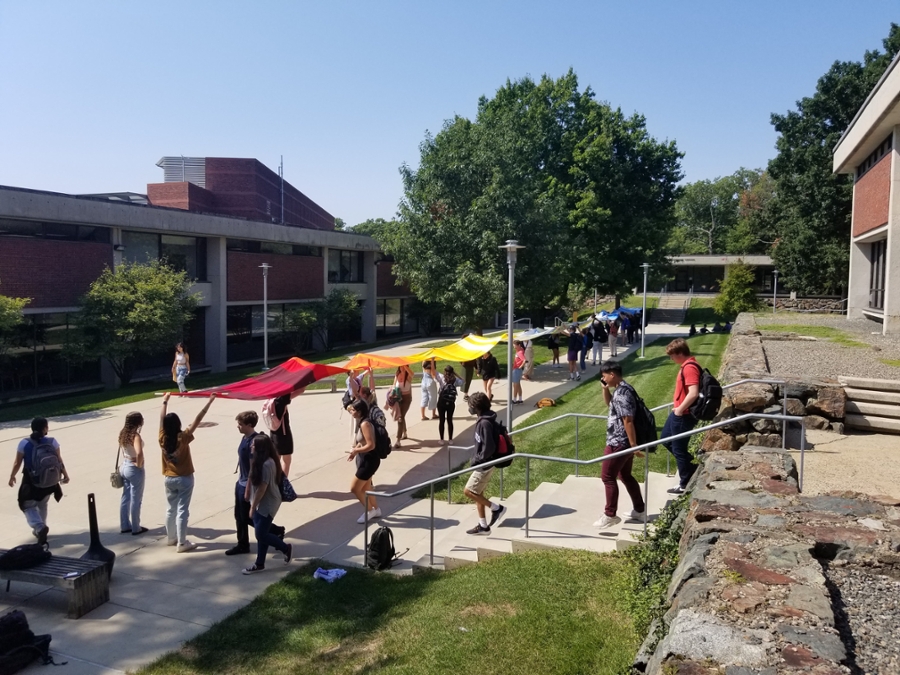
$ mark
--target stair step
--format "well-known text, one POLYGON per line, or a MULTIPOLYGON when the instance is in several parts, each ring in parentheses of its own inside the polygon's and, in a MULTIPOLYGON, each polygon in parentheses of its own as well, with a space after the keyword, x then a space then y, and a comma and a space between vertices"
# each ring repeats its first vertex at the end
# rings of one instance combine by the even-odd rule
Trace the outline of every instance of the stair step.
POLYGON ((889 418, 900 418, 900 405, 892 404, 883 404, 853 401, 847 401, 845 408, 846 413, 851 413, 861 415, 868 415, 889 418))
POLYGON ((450 570, 469 565, 473 565, 488 559, 510 554, 512 550, 510 542, 502 540, 493 540, 489 538, 470 535, 470 545, 461 544, 453 547, 444 557, 445 569, 450 570))
POLYGON ((864 389, 894 392, 900 392, 900 381, 894 380, 841 376, 837 379, 843 386, 858 389, 864 389))
POLYGON ((845 423, 848 427, 857 429, 883 431, 894 433, 900 433, 900 419, 896 419, 866 415, 847 414, 845 417, 845 423))
POLYGON ((876 403, 893 404, 900 404, 900 393, 870 389, 861 389, 850 387, 846 387, 845 392, 849 400, 856 401, 863 401, 876 403))
POLYGON ((435 555, 432 563, 430 556, 425 554, 412 564, 411 570, 414 575, 429 571, 445 571, 444 565, 444 561, 442 556, 435 555))

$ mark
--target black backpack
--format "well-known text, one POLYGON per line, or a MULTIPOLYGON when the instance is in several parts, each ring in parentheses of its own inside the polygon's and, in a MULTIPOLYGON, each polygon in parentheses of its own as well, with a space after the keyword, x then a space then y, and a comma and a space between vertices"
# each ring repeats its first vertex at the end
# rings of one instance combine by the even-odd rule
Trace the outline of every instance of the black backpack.
POLYGON ((439 401, 446 404, 455 403, 457 396, 457 392, 455 378, 454 380, 445 382, 440 389, 438 397, 439 401))
MULTIPOLYGON (((638 445, 642 445, 646 443, 651 443, 658 440, 658 435, 655 417, 633 387, 626 382, 624 384, 630 389, 635 399, 636 405, 635 414, 633 420, 635 428, 636 439, 638 445)), ((657 446, 652 444, 643 450, 651 453, 656 452, 657 446)))
POLYGON ((0 618, 0 675, 11 675, 25 668, 32 663, 35 659, 40 658, 45 665, 53 662, 49 654, 50 635, 35 635, 30 629, 24 613, 19 610, 14 610, 0 618))
POLYGON ((496 449, 496 454, 492 459, 503 457, 508 457, 506 461, 500 462, 494 466, 501 469, 507 468, 511 465, 513 460, 512 456, 515 452, 515 447, 504 425, 501 421, 494 420, 494 425, 496 449))
MULTIPOLYGON (((701 367, 697 362, 689 362, 700 370, 699 396, 689 409, 690 414, 698 420, 712 421, 718 413, 722 403, 723 390, 719 382, 708 369, 701 367)), ((683 387, 686 391, 682 367, 680 372, 683 387)))
POLYGON ((366 554, 366 565, 370 568, 378 571, 388 569, 399 563, 399 556, 395 551, 392 532, 388 527, 381 526, 372 533, 366 554))
POLYGON ((392 450, 391 440, 388 432, 385 426, 376 422, 372 422, 375 438, 375 447, 374 451, 377 457, 383 460, 389 456, 392 450))
POLYGON ((22 570, 31 568, 48 561, 52 556, 48 546, 46 543, 42 545, 38 544, 29 544, 21 545, 7 551, 0 556, 0 570, 22 570))

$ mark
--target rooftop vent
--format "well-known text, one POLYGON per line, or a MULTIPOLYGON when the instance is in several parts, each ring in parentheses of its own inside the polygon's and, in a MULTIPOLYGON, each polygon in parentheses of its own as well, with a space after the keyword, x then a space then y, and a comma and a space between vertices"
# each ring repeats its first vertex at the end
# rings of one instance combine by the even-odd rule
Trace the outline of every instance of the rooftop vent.
POLYGON ((157 161, 157 166, 163 168, 164 172, 164 182, 191 182, 201 187, 205 188, 205 158, 199 157, 171 156, 166 156, 157 161))

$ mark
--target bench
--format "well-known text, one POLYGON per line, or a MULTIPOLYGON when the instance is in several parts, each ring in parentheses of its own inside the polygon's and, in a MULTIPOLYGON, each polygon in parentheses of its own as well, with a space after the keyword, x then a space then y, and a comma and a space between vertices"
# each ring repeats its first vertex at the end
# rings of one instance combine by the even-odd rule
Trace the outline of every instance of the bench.
MULTIPOLYGON (((7 592, 9 592, 11 580, 46 586, 60 587, 66 589, 68 604, 67 617, 71 619, 78 618, 109 600, 109 576, 104 562, 71 558, 53 555, 50 560, 33 567, 21 570, 0 570, 0 579, 7 579, 7 592)), ((0 548, 0 554, 7 552, 0 548)))

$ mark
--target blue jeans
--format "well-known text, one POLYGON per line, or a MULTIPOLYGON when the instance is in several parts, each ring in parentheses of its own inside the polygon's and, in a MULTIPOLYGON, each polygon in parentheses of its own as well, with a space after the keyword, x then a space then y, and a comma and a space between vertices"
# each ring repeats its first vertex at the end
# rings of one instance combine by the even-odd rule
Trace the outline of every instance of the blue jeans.
POLYGON ((588 350, 587 346, 582 346, 580 353, 580 369, 585 372, 586 366, 585 360, 587 355, 588 350))
POLYGON ((120 531, 130 530, 134 533, 138 533, 141 527, 140 520, 141 508, 145 482, 145 470, 138 467, 126 458, 121 465, 120 472, 124 481, 123 492, 120 507, 120 531))
POLYGON ((166 529, 168 541, 183 545, 186 541, 186 533, 189 515, 189 508, 194 486, 194 475, 184 476, 165 476, 165 487, 168 504, 166 519, 166 529))
MULTIPOLYGON (((696 470, 698 466, 688 450, 689 437, 683 438, 662 443, 675 457, 680 480, 680 486, 684 488, 696 470)), ((662 430, 661 437, 664 438, 692 430, 696 426, 697 420, 689 413, 678 417, 671 411, 662 430)))
POLYGON ((265 516, 256 511, 253 516, 254 531, 257 542, 258 549, 256 563, 256 567, 264 567, 269 545, 283 553, 287 553, 289 547, 280 538, 270 532, 273 520, 273 516, 265 516))

